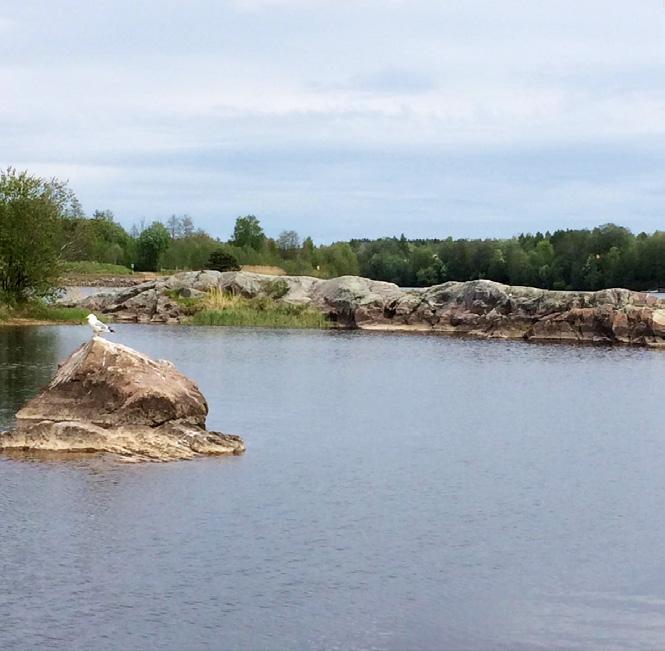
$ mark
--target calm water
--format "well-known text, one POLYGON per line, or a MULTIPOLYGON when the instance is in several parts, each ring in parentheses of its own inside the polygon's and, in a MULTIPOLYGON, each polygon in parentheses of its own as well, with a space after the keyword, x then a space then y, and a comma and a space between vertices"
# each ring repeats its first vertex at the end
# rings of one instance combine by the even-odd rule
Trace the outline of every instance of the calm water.
MULTIPOLYGON (((54 462, 0 459, 0 648, 97 650, 302 649, 507 649, 662 649, 665 638, 665 401, 662 396, 665 353, 640 350, 467 341, 425 336, 322 332, 288 332, 119 325, 115 340, 169 360, 198 381, 211 403, 209 426, 245 436, 249 451, 241 458, 132 466, 98 458, 54 462)), ((84 327, 0 328, 0 428, 11 426, 14 411, 51 377, 58 361, 88 336, 84 327)))

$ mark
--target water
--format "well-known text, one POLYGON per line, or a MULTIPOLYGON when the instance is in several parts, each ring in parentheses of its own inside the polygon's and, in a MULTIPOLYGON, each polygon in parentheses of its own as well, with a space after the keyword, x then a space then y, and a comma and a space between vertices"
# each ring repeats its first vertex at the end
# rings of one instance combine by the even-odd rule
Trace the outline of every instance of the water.
MULTIPOLYGON (((120 325, 115 339, 158 357, 166 357, 199 382, 210 403, 209 426, 244 436, 249 450, 242 457, 132 466, 97 457, 60 461, 0 459, 0 647, 4 649, 188 649, 462 649, 476 651, 492 649, 662 649, 665 638, 665 404, 659 390, 665 370, 665 352, 623 348, 549 346, 374 333, 266 331, 120 325)), ((0 328, 0 427, 10 427, 14 411, 50 377, 58 361, 88 336, 84 327, 0 328)))

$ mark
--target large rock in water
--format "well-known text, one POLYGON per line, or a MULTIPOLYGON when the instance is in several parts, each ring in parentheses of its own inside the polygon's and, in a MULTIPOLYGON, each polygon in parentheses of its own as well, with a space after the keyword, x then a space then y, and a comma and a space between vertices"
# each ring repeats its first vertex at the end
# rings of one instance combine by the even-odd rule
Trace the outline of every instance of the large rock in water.
POLYGON ((252 298, 271 296, 276 280, 287 288, 278 300, 286 303, 307 305, 322 312, 335 326, 370 330, 423 331, 472 337, 591 343, 614 343, 665 348, 665 301, 649 294, 621 289, 594 291, 556 291, 508 285, 486 280, 459 282, 453 281, 423 289, 403 289, 391 283, 350 276, 325 280, 301 276, 270 276, 246 272, 199 271, 182 273, 148 282, 116 293, 90 296, 74 304, 121 321, 161 323, 177 323, 187 319, 187 313, 173 296, 196 297, 211 289, 219 289, 252 298))
POLYGON ((75 351, 59 368, 51 383, 17 413, 17 424, 15 432, 0 433, 0 449, 38 450, 76 452, 108 452, 138 459, 163 460, 185 459, 200 455, 241 454, 245 448, 240 437, 205 431, 208 408, 205 399, 194 382, 180 373, 169 361, 156 361, 130 348, 95 336, 75 351))

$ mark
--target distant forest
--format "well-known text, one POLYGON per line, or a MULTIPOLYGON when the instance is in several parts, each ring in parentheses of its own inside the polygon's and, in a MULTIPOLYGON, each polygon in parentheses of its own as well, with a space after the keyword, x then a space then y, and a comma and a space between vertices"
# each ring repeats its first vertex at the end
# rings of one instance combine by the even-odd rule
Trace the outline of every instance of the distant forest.
POLYGON ((372 240, 360 239, 320 245, 292 230, 283 231, 276 239, 267 236, 255 215, 237 217, 232 237, 227 241, 218 240, 196 226, 190 217, 173 215, 163 221, 136 224, 129 232, 116 222, 110 210, 97 210, 90 216, 85 215, 74 193, 58 179, 44 179, 10 168, 0 171, 0 293, 13 296, 40 295, 52 288, 64 263, 114 264, 142 271, 170 271, 212 268, 222 270, 235 269, 242 265, 267 265, 280 267, 290 274, 311 275, 326 278, 344 275, 360 275, 409 287, 485 278, 508 284, 533 286, 550 289, 573 289, 594 290, 613 287, 647 290, 665 285, 665 232, 633 234, 628 228, 608 223, 592 229, 560 230, 521 235, 507 239, 409 239, 403 235, 372 240))
POLYGON ((521 235, 508 239, 408 239, 404 235, 373 240, 359 239, 316 246, 310 237, 301 238, 295 231, 284 231, 275 239, 266 236, 258 219, 251 215, 237 218, 233 236, 225 243, 196 228, 189 216, 172 216, 164 221, 133 227, 129 233, 115 222, 110 211, 96 211, 90 219, 82 215, 67 218, 65 257, 72 261, 83 260, 135 266, 136 270, 194 270, 208 267, 212 252, 223 251, 230 265, 272 265, 281 267, 289 273, 329 277, 351 274, 392 282, 402 286, 425 286, 453 280, 462 281, 483 278, 513 285, 525 285, 551 289, 579 289, 594 290, 613 287, 651 289, 665 284, 665 232, 632 234, 626 227, 608 224, 591 229, 560 230, 521 235))

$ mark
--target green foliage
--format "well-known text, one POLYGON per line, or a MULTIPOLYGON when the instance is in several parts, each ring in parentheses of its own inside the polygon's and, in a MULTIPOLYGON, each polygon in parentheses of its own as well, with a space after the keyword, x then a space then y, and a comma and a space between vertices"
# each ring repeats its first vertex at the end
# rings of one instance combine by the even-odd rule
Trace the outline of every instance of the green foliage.
POLYGON ((200 298, 188 296, 183 296, 182 291, 180 290, 167 290, 165 293, 169 298, 178 304, 185 315, 190 316, 204 309, 204 303, 200 298))
POLYGON ((643 290, 665 285, 665 233, 633 235, 628 229, 607 223, 592 230, 559 230, 552 233, 523 234, 516 238, 477 240, 407 240, 403 237, 374 240, 354 240, 350 242, 360 264, 360 274, 374 279, 391 281, 403 286, 421 286, 453 280, 461 281, 484 278, 513 285, 525 285, 553 289, 582 289, 591 290, 613 287, 624 287, 643 290))
POLYGON ((84 260, 79 261, 67 262, 62 264, 62 274, 111 275, 115 276, 131 274, 131 269, 124 266, 107 263, 84 260))
POLYGON ((527 285, 555 289, 596 289, 621 286, 633 289, 648 289, 665 286, 665 232, 633 234, 626 228, 610 223, 588 230, 558 230, 552 233, 529 233, 506 239, 407 239, 405 235, 374 240, 356 240, 316 246, 310 237, 302 239, 294 230, 283 230, 275 240, 266 236, 258 219, 252 215, 237 218, 232 239, 226 244, 197 229, 190 217, 172 215, 164 224, 155 221, 147 228, 134 226, 129 234, 115 220, 110 210, 97 210, 87 219, 73 193, 60 181, 42 179, 10 169, 0 173, 0 292, 5 301, 14 302, 48 294, 56 284, 62 261, 67 263, 66 273, 123 273, 134 263, 137 270, 231 269, 241 265, 276 266, 293 275, 311 275, 324 278, 346 275, 362 275, 408 287, 484 278, 514 285, 527 285))
POLYGON ((161 256, 159 260, 159 268, 164 269, 197 270, 206 268, 211 254, 221 246, 219 242, 205 233, 199 231, 189 235, 180 237, 172 241, 169 247, 161 256))
POLYGON ((137 241, 137 258, 136 269, 144 271, 157 271, 160 257, 168 248, 171 243, 171 237, 166 227, 160 222, 153 222, 150 226, 141 232, 137 241))
POLYGON ((246 247, 257 251, 261 249, 265 240, 265 235, 258 219, 254 215, 250 215, 243 217, 238 217, 235 224, 232 244, 238 247, 246 247))
POLYGON ((344 275, 359 275, 360 269, 357 256, 349 244, 345 242, 339 242, 328 246, 321 246, 316 250, 314 258, 317 269, 323 277, 336 277, 344 275))
POLYGON ((271 298, 276 300, 282 298, 287 294, 289 290, 289 286, 287 282, 280 279, 268 282, 264 285, 263 289, 267 296, 271 298))
POLYGON ((22 318, 47 321, 75 323, 83 323, 89 313, 89 309, 64 307, 48 304, 41 301, 30 301, 22 306, 16 311, 15 316, 22 318))
POLYGON ((31 296, 43 296, 49 294, 57 283, 62 242, 63 223, 69 214, 79 210, 78 202, 65 184, 53 179, 47 180, 8 168, 0 173, 0 292, 10 301, 22 301, 31 296))
POLYGON ((128 265, 133 261, 134 242, 120 225, 114 222, 113 213, 107 210, 102 211, 96 210, 92 219, 87 219, 83 216, 66 220, 63 225, 66 242, 63 251, 63 257, 67 260, 73 261, 84 260, 92 260, 105 263, 128 265))
POLYGON ((281 303, 269 298, 244 299, 240 298, 235 304, 226 308, 214 310, 206 309, 198 312, 192 317, 191 322, 196 325, 221 326, 245 326, 279 328, 303 328, 318 329, 331 327, 330 323, 323 314, 306 306, 281 303))
POLYGON ((281 255, 288 259, 296 257, 300 248, 300 240, 297 232, 293 230, 281 231, 276 243, 277 247, 281 255))
POLYGON ((69 308, 50 304, 38 299, 33 299, 14 306, 4 304, 0 304, 0 322, 15 319, 21 319, 62 323, 77 323, 82 324, 90 310, 79 308, 69 308))
POLYGON ((208 269, 222 272, 239 270, 240 268, 237 257, 230 251, 222 248, 219 248, 210 254, 206 266, 208 269))

